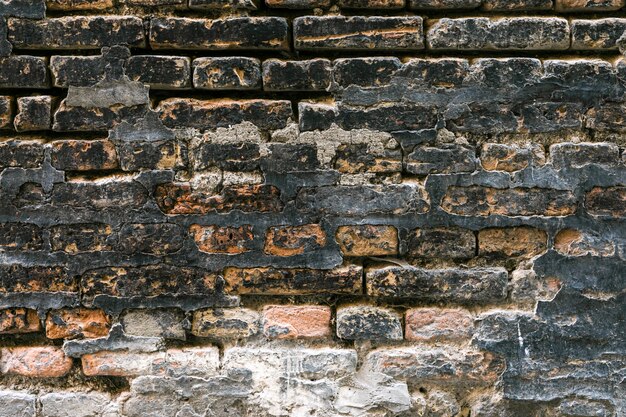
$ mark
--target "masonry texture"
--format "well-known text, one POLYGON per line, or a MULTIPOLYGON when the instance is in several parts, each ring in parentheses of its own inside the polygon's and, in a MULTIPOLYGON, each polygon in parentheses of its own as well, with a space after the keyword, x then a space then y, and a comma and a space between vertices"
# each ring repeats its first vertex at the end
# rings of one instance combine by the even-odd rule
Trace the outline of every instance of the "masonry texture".
POLYGON ((626 417, 626 0, 0 0, 0 417, 626 417))

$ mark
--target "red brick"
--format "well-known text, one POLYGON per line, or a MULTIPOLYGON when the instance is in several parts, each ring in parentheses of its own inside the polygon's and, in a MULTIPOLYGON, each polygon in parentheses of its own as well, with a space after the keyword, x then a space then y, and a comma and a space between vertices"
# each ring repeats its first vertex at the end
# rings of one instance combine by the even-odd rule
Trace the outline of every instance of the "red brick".
POLYGON ((398 236, 397 229, 392 226, 366 225, 357 225, 355 226, 340 226, 337 230, 335 237, 343 254, 347 256, 379 256, 396 255, 398 252, 398 236))
POLYGON ((253 240, 252 225, 245 225, 238 227, 222 227, 215 225, 206 226, 195 224, 190 226, 189 230, 200 251, 210 253, 237 254, 243 253, 250 250, 250 245, 253 240))
POLYGON ((24 347, 4 348, 0 349, 0 369, 3 374, 14 374, 31 377, 60 377, 66 375, 70 370, 73 364, 72 359, 66 356, 61 348, 57 347, 48 346, 44 347, 24 347))
POLYGON ((326 236, 324 231, 320 225, 314 224, 308 224, 300 226, 290 226, 272 227, 268 229, 265 242, 265 253, 272 255, 284 257, 298 255, 321 248, 326 245, 326 236))
POLYGON ((459 309, 421 308, 407 310, 405 320, 406 324, 405 333, 405 339, 412 341, 450 341, 468 339, 472 337, 473 323, 473 317, 468 311, 459 309))
POLYGON ((310 338, 324 338, 329 336, 331 332, 330 326, 331 314, 330 307, 306 305, 292 306, 274 305, 276 306, 266 306, 263 311, 263 331, 265 336, 270 338, 285 339, 310 338))
POLYGON ((34 310, 22 308, 15 308, 9 309, 0 310, 0 334, 13 334, 37 332, 37 331, 41 330, 41 324, 36 311, 34 310))
POLYGON ((91 338, 102 337, 107 335, 111 324, 110 319, 102 310, 79 308, 77 309, 67 309, 52 311, 48 313, 46 324, 46 337, 53 339, 69 339, 78 337, 85 338, 91 338))

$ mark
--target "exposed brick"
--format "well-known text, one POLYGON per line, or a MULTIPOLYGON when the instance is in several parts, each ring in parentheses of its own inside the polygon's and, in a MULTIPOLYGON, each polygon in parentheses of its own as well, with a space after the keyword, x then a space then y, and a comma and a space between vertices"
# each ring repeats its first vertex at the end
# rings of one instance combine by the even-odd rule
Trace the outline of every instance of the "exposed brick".
POLYGON ((330 88, 331 80, 331 64, 329 60, 325 59, 315 59, 299 61, 286 61, 275 59, 270 59, 263 62, 263 89, 267 91, 324 91, 330 88))
POLYGON ((151 89, 162 90, 191 88, 191 63, 189 58, 178 56, 168 56, 142 55, 140 56, 133 56, 128 59, 125 72, 131 80, 138 81, 149 85, 151 89))
POLYGON ((44 159, 44 151, 43 142, 23 140, 9 140, 7 141, 0 142, 0 169, 8 167, 12 167, 35 168, 40 167, 44 159))
POLYGON ((125 311, 120 318, 125 334, 134 336, 153 337, 161 337, 167 339, 174 339, 185 340, 186 336, 185 327, 185 314, 181 311, 174 309, 134 309, 125 311))
POLYGON ((219 366, 219 353, 217 348, 212 347, 171 349, 164 352, 148 353, 113 352, 105 351, 82 356, 82 362, 83 372, 88 376, 115 376, 132 377, 146 375, 189 376, 200 376, 213 374, 219 366))
POLYGON ((257 58, 235 57, 213 57, 211 58, 198 58, 193 61, 193 83, 194 87, 199 89, 220 90, 251 90, 260 89, 262 84, 260 62, 257 58))
POLYGON ((238 124, 245 121, 251 122, 261 129, 266 130, 279 129, 285 127, 289 118, 294 118, 290 100, 273 100, 251 99, 234 100, 226 99, 203 100, 182 98, 170 98, 160 102, 157 109, 161 114, 161 119, 166 126, 173 127, 183 124, 189 127, 194 127, 198 129, 214 129, 218 127, 226 127, 238 124))
POLYGON ((571 167, 578 168, 589 164, 612 165, 618 164, 620 157, 620 151, 617 145, 610 143, 559 143, 551 146, 549 151, 552 164, 557 168, 571 167))
POLYGON ((61 377, 69 373, 73 363, 71 358, 66 356, 61 348, 49 346, 51 347, 22 347, 4 348, 0 349, 0 371, 4 374, 13 374, 31 377, 41 377, 45 378, 54 377, 61 377))
POLYGON ((143 24, 141 18, 130 16, 68 16, 64 17, 42 20, 8 19, 8 38, 15 48, 24 49, 98 49, 104 46, 125 45, 136 47, 145 47, 145 38, 143 24))
POLYGON ((67 141, 52 142, 51 162, 54 167, 61 170, 74 171, 107 170, 118 169, 118 164, 117 155, 114 144, 110 141, 106 140, 67 140, 67 141))
POLYGON ((489 11, 504 11, 527 10, 550 10, 553 6, 553 0, 483 0, 483 9, 489 11))
POLYGON ((5 251, 10 250, 36 251, 43 249, 43 230, 39 227, 33 224, 25 223, 0 223, 0 249, 5 251))
POLYGON ((321 270, 297 268, 287 269, 265 268, 226 268, 223 273, 226 284, 225 291, 240 294, 277 294, 281 295, 292 294, 318 294, 322 293, 345 294, 361 294, 362 267, 354 265, 348 265, 329 270, 321 270))
POLYGON ((191 333, 196 336, 217 339, 245 338, 253 336, 259 332, 260 322, 260 314, 253 310, 241 308, 234 308, 230 309, 212 309, 195 311, 193 317, 191 333))
POLYGON ((164 255, 178 252, 183 246, 185 238, 185 234, 183 228, 175 224, 163 223, 136 223, 125 225, 119 229, 118 238, 119 250, 125 253, 132 254, 138 253, 158 255, 164 255))
POLYGON ((342 252, 346 256, 378 256, 397 255, 398 251, 398 233, 396 228, 392 226, 376 225, 356 225, 354 226, 342 226, 338 227, 335 238, 342 252))
POLYGON ((330 6, 331 2, 330 0, 265 0, 265 4, 270 8, 289 9, 304 9, 325 8, 330 6))
POLYGON ((338 5, 342 8, 351 9, 386 9, 384 10, 393 9, 400 9, 404 8, 405 4, 405 0, 340 0, 338 5))
POLYGON ((0 264, 0 281, 3 283, 0 287, 0 293, 48 292, 78 292, 78 287, 76 281, 70 276, 65 268, 61 266, 24 266, 16 264, 0 264))
POLYGON ((113 7, 113 0, 46 0, 47 9, 50 10, 69 11, 82 10, 90 10, 103 11, 109 8, 113 7))
POLYGON ((215 225, 211 225, 205 226, 197 224, 190 225, 189 230, 200 251, 209 253, 240 254, 249 251, 254 238, 251 225, 245 225, 238 227, 222 227, 215 225))
POLYGON ((305 305, 273 305, 264 307, 263 312, 263 332, 266 337, 280 339, 322 338, 326 338, 330 336, 330 330, 331 312, 330 307, 325 306, 305 305))
POLYGON ((22 308, 13 308, 11 309, 6 309, 0 310, 0 334, 17 334, 37 332, 41 330, 41 324, 37 312, 34 310, 22 308))
POLYGON ((572 49, 579 50, 618 50, 617 41, 626 30, 626 19, 608 18, 609 19, 585 20, 573 20, 571 24, 572 32, 572 49))
POLYGON ((111 226, 102 224, 74 224, 70 225, 61 225, 50 227, 50 241, 52 251, 63 251, 70 253, 109 251, 113 249, 112 240, 114 236, 111 226))
POLYGON ((294 18, 294 45, 297 50, 315 50, 352 49, 359 50, 363 49, 374 50, 386 49, 401 50, 419 50, 424 48, 422 21, 422 17, 369 17, 355 16, 351 17, 333 16, 316 17, 312 16, 294 18))
POLYGON ((615 252, 615 247, 613 242, 603 236, 596 233, 583 231, 574 229, 563 229, 555 236, 554 245, 554 249, 562 255, 571 256, 613 256, 615 252))
POLYGON ((110 327, 110 318, 101 310, 94 310, 82 308, 72 309, 55 310, 48 313, 46 321, 46 336, 50 339, 96 338, 106 336, 110 327))
POLYGON ((409 173, 417 175, 436 174, 445 174, 461 172, 471 172, 475 170, 476 165, 474 149, 470 147, 453 144, 448 145, 441 145, 437 147, 423 146, 425 147, 417 147, 406 157, 404 162, 406 169, 409 173))
POLYGON ((286 19, 277 17, 240 17, 214 20, 182 18, 151 18, 150 37, 150 46, 155 49, 166 48, 205 50, 243 49, 257 49, 284 50, 288 49, 288 25, 286 19))
POLYGON ((480 6, 483 0, 409 0, 410 8, 419 10, 424 9, 471 9, 476 8, 480 6))
POLYGON ((19 132, 28 131, 49 130, 51 126, 52 97, 48 96, 33 96, 29 97, 21 97, 17 99, 17 113, 14 122, 15 129, 19 132))
POLYGON ((486 216, 490 215, 527 216, 539 215, 546 216, 564 216, 572 214, 577 210, 576 199, 572 192, 551 189, 531 188, 522 188, 500 189, 476 186, 466 187, 453 187, 449 188, 443 198, 441 206, 445 212, 466 216, 486 216))
POLYGON ((358 305, 354 306, 339 307, 337 311, 337 336, 342 339, 353 340, 401 340, 403 337, 401 318, 399 314, 389 309, 363 305, 358 305))
POLYGON ((12 120, 13 116, 14 108, 12 97, 8 96, 0 96, 0 129, 8 128, 12 128, 12 120))
POLYGON ((540 166, 545 164, 546 160, 545 152, 542 146, 537 144, 531 144, 527 146, 522 146, 514 144, 507 144, 487 143, 482 146, 481 157, 480 159, 483 169, 490 171, 494 171, 498 170, 512 172, 521 170, 531 166, 540 166))
POLYGON ((599 187, 595 187, 586 194, 585 205, 586 211, 595 216, 626 217, 626 186, 615 186, 605 188, 599 187))
POLYGON ((467 340, 471 338, 473 333, 473 316, 467 310, 438 308, 415 308, 407 310, 405 317, 406 326, 405 329, 405 338, 410 341, 429 342, 455 341, 460 340, 467 340))
POLYGON ((492 228, 479 231, 478 236, 479 255, 503 257, 530 257, 535 256, 546 251, 547 247, 547 234, 545 231, 529 227, 513 227, 509 228, 492 228))
POLYGON ((555 0, 555 6, 557 11, 564 11, 568 12, 583 11, 591 12, 598 11, 604 11, 617 10, 621 8, 626 4, 624 0, 555 0))
POLYGON ((326 246, 326 236, 324 231, 320 225, 314 224, 308 224, 300 226, 284 226, 270 227, 267 231, 264 249, 265 253, 277 256, 292 256, 310 252, 326 246))
POLYGON ((415 258, 435 258, 468 259, 474 257, 476 253, 476 238, 471 230, 464 229, 453 227, 448 228, 417 229, 409 233, 406 244, 407 256, 415 258))

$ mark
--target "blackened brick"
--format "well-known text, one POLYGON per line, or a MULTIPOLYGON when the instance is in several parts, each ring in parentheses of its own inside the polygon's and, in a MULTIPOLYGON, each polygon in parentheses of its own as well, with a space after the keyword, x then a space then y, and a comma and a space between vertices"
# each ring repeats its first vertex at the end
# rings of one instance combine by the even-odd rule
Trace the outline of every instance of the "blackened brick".
POLYGON ((626 19, 608 18, 609 19, 585 20, 573 20, 571 24, 572 32, 572 49, 579 50, 618 50, 617 41, 626 31, 626 19))
POLYGON ((186 57, 176 56, 166 56, 141 55, 130 57, 126 65, 126 74, 131 80, 138 81, 149 85, 151 89, 178 89, 191 87, 191 71, 190 59, 186 57))
POLYGON ((331 50, 335 49, 374 50, 419 50, 424 48, 423 29, 423 22, 421 17, 371 17, 355 16, 351 17, 333 16, 316 17, 312 16, 294 18, 294 45, 297 50, 331 50))
POLYGON ((104 72, 105 62, 102 56, 52 56, 50 59, 50 69, 54 87, 83 86, 91 86, 95 84, 104 77, 104 72))
POLYGON ((44 18, 46 9, 46 0, 4 0, 0 2, 0 16, 15 17, 35 19, 40 19, 44 18))
POLYGON ((286 19, 275 17, 243 17, 212 20, 204 19, 174 18, 156 18, 151 20, 150 41, 152 48, 170 48, 204 50, 245 49, 264 49, 285 50, 289 48, 288 41, 288 25, 286 19))
POLYGON ((7 167, 35 168, 40 167, 44 159, 44 150, 42 142, 30 141, 22 141, 10 140, 8 141, 0 142, 0 170, 7 167))
POLYGON ((160 102, 157 110, 161 112, 161 119, 166 126, 173 127, 182 125, 202 129, 214 129, 218 127, 226 127, 246 121, 252 122, 261 129, 277 129, 285 127, 288 119, 294 117, 290 101, 282 100, 213 100, 207 100, 172 98, 160 102))
POLYGON ((400 9, 404 8, 405 4, 405 0, 340 0, 339 4, 341 8, 352 9, 400 9))
POLYGON ((193 83, 194 87, 199 89, 220 90, 252 90, 261 88, 261 73, 260 62, 257 58, 235 57, 215 57, 213 58, 198 58, 193 61, 193 83))
POLYGON ((111 226, 104 224, 92 224, 80 223, 76 224, 57 225, 50 228, 50 242, 52 251, 63 251, 70 254, 86 252, 96 252, 109 251, 113 250, 114 234, 111 226))
POLYGON ((113 0, 47 0, 47 8, 50 10, 69 11, 86 10, 90 10, 103 11, 112 7, 113 7, 113 0))
POLYGON ((66 140, 52 143, 51 162, 54 167, 61 170, 76 171, 103 170, 118 169, 117 155, 115 148, 112 142, 107 140, 66 140))
POLYGON ((183 230, 180 226, 174 224, 164 223, 157 223, 155 224, 126 224, 120 230, 118 236, 118 243, 120 251, 130 254, 138 253, 160 255, 164 255, 177 252, 181 249, 185 238, 183 230))
POLYGON ((267 91, 325 91, 330 87, 331 81, 331 64, 329 60, 325 59, 316 59, 300 61, 285 61, 274 59, 270 59, 263 62, 263 88, 267 91))
POLYGON ((50 201, 55 206, 64 206, 82 208, 90 208, 100 210, 107 208, 126 209, 137 209, 142 207, 147 201, 147 191, 140 183, 133 181, 117 181, 97 182, 78 181, 55 184, 50 201))
POLYGON ((476 8, 480 6, 483 0, 409 0, 410 8, 413 9, 431 9, 435 10, 440 9, 471 9, 476 8))
POLYGON ((36 225, 27 223, 0 223, 0 249, 5 250, 41 250, 43 247, 43 240, 42 229, 36 225))
POLYGON ((239 9, 256 10, 258 7, 261 0, 189 0, 189 7, 193 9, 208 9, 213 10, 218 9, 226 10, 239 9))
POLYGON ((16 264, 0 264, 0 293, 42 292, 75 292, 79 289, 76 280, 69 275, 66 268, 59 266, 24 266, 16 264))
POLYGON ((475 170, 476 166, 476 161, 474 149, 468 146, 453 144, 447 144, 436 147, 427 146, 423 147, 416 147, 413 152, 408 155, 405 160, 406 170, 410 173, 418 175, 435 174, 445 174, 461 172, 471 172, 475 170))
POLYGON ((13 108, 13 104, 12 97, 8 96, 0 96, 0 129, 5 128, 9 128, 12 126, 13 108))
POLYGON ((194 156, 193 166, 195 170, 204 170, 215 167, 230 171, 252 171, 258 169, 261 155, 259 144, 245 142, 233 143, 215 143, 203 141, 191 149, 194 156))
POLYGON ((145 47, 145 39, 143 23, 140 18, 129 16, 71 16, 66 17, 42 20, 10 19, 8 23, 9 31, 9 39, 15 48, 26 49, 98 49, 104 46, 123 45, 138 47, 145 47))
POLYGON ((325 8, 330 6, 331 2, 330 0, 265 0, 266 5, 271 8, 296 9, 304 9, 325 8))
POLYGON ((14 55, 0 59, 0 88, 45 88, 49 87, 49 82, 46 58, 22 55, 14 55))
POLYGON ((52 97, 48 96, 33 96, 31 97, 21 97, 17 99, 17 107, 18 111, 14 121, 15 128, 18 132, 44 130, 49 130, 51 126, 52 97))
POLYGON ((553 0, 483 0, 483 9, 490 11, 505 11, 528 10, 551 10, 553 6, 553 0))
POLYGON ((339 86, 346 87, 350 85, 355 85, 363 87, 373 87, 388 84, 391 79, 402 66, 400 59, 393 57, 369 57, 367 58, 344 58, 335 60, 333 67, 333 76, 334 80, 339 86))

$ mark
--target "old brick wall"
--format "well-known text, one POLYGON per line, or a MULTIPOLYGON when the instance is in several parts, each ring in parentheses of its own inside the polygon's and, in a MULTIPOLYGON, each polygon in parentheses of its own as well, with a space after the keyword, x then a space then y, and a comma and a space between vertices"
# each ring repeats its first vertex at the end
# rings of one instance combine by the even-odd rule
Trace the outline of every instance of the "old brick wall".
POLYGON ((626 409, 626 57, 626 5, 624 0, 264 0, 0 0, 0 417, 393 417, 625 417, 626 409))

